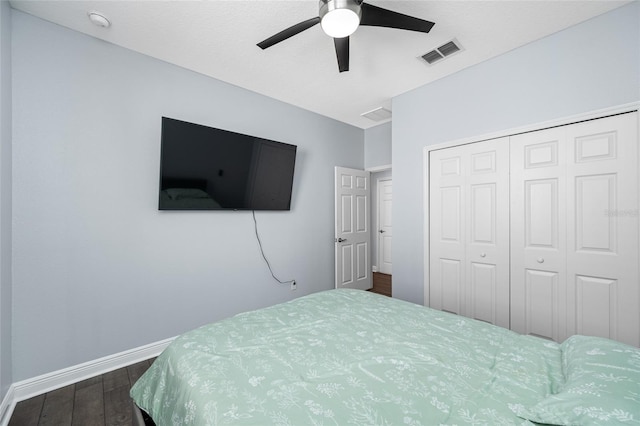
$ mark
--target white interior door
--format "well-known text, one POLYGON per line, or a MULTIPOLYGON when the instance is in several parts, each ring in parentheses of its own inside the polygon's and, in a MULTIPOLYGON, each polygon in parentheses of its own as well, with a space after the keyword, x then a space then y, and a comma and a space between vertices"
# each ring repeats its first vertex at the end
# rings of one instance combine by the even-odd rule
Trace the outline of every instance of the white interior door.
POLYGON ((511 328, 519 333, 535 335, 559 342, 566 333, 566 320, 562 313, 566 304, 564 285, 566 278, 566 176, 566 152, 564 138, 564 127, 527 133, 511 137, 511 328))
POLYGON ((567 335, 582 334, 611 338, 635 346, 640 345, 640 325, 638 308, 640 297, 638 274, 638 132, 637 112, 577 124, 566 127, 567 155, 567 182, 567 216, 573 225, 567 228, 567 335))
POLYGON ((640 293, 638 282, 638 132, 637 113, 630 113, 511 137, 512 162, 511 179, 511 255, 512 327, 517 332, 539 335, 559 342, 576 333, 605 337, 636 346, 640 345, 640 323, 638 316, 640 293))
POLYGON ((378 182, 378 271, 385 274, 392 274, 392 179, 386 179, 378 182))
POLYGON ((372 282, 370 260, 370 242, 371 238, 370 215, 370 173, 366 171, 339 167, 335 167, 335 247, 335 288, 350 288, 366 290, 372 288, 372 282))
POLYGON ((430 307, 460 315, 464 314, 464 288, 466 280, 464 263, 465 259, 465 238, 466 228, 464 202, 466 194, 465 179, 463 174, 466 166, 465 146, 435 151, 430 151, 429 167, 430 203, 429 207, 430 247, 429 273, 430 277, 430 307))
POLYGON ((467 191, 467 208, 466 264, 468 284, 466 316, 508 328, 510 324, 509 247, 509 138, 501 138, 467 145, 468 164, 467 191))
POLYGON ((509 327, 509 211, 508 200, 509 176, 508 137, 430 152, 430 307, 463 315, 505 327, 509 327))

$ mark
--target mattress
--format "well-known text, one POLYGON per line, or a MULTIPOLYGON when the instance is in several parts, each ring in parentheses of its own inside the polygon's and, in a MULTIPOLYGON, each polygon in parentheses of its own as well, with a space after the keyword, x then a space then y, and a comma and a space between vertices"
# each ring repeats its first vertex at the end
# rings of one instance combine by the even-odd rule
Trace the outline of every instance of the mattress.
MULTIPOLYGON (((578 358, 593 350, 595 344, 609 358, 614 354, 618 363, 601 374, 610 374, 613 386, 624 390, 623 396, 610 392, 615 399, 628 399, 614 407, 601 407, 600 416, 606 415, 640 419, 640 387, 640 351, 605 339, 557 343, 519 334, 496 326, 368 292, 353 290, 331 290, 314 294, 203 326, 176 338, 131 389, 131 398, 159 425, 215 425, 219 424, 276 425, 393 425, 479 424, 496 425, 531 424, 532 420, 564 425, 562 415, 568 410, 567 421, 592 419, 597 423, 597 411, 576 413, 570 401, 558 409, 555 404, 569 380, 586 371, 584 365, 573 365, 567 354, 578 358), (572 364, 574 376, 566 377, 572 364)), ((595 391, 588 386, 569 395, 578 397, 583 409, 584 392, 595 391)))

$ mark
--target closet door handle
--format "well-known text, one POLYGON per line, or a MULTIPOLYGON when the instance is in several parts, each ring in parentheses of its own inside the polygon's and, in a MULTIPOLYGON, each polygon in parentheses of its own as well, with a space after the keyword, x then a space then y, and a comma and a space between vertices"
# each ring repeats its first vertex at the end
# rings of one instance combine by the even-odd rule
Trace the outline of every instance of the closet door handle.
POLYGON ((486 253, 481 253, 480 256, 481 257, 483 258, 486 257, 486 253))
POLYGON ((544 263, 544 258, 541 257, 537 259, 537 262, 540 263, 544 263))

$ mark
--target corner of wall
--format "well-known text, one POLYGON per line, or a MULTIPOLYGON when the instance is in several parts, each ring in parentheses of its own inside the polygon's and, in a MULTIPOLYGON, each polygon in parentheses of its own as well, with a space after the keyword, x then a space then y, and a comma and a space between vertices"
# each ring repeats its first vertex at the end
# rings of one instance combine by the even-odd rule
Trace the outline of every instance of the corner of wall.
POLYGON ((12 234, 11 197, 12 155, 11 149, 12 138, 11 42, 11 9, 8 1, 0 0, 0 394, 1 408, 10 396, 10 389, 12 381, 12 317, 11 246, 12 234))

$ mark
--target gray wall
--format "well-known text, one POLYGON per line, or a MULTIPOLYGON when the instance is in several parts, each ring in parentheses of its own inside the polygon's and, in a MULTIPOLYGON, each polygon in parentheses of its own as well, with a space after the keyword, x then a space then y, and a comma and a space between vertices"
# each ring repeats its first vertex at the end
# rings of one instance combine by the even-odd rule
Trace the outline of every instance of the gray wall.
POLYGON ((334 287, 333 196, 334 166, 364 168, 364 131, 288 105, 13 11, 13 161, 14 255, 13 320, 14 382, 177 335, 194 327, 246 310, 276 303, 334 287), (159 212, 157 208, 160 148, 160 119, 163 115, 298 145, 291 212, 257 212, 257 217, 264 249, 279 278, 298 280, 296 292, 273 281, 259 253, 250 212, 159 212))
POLYGON ((640 100, 640 3, 634 2, 613 11, 402 95, 393 99, 394 241, 394 267, 393 296, 423 304, 424 251, 423 246, 423 147, 429 145, 516 127, 640 100))
POLYGON ((11 209, 11 145, 12 121, 11 70, 11 11, 8 1, 0 0, 0 7, 0 400, 2 400, 12 382, 11 323, 11 209))
POLYGON ((374 127, 364 130, 365 143, 364 162, 365 168, 368 168, 391 165, 392 163, 392 122, 387 122, 374 127))

